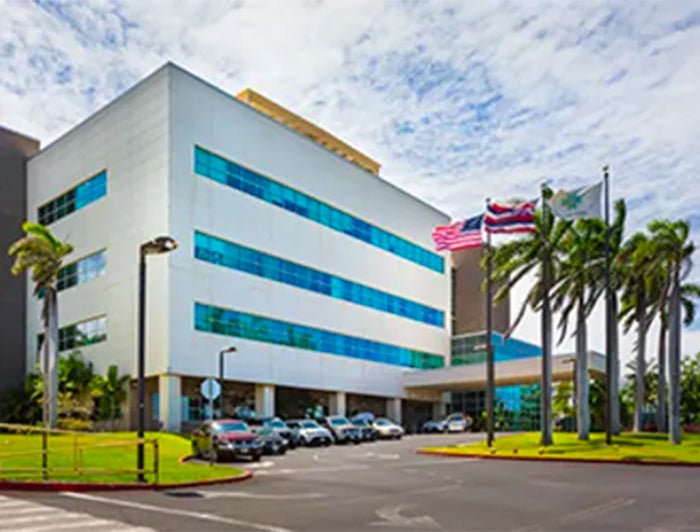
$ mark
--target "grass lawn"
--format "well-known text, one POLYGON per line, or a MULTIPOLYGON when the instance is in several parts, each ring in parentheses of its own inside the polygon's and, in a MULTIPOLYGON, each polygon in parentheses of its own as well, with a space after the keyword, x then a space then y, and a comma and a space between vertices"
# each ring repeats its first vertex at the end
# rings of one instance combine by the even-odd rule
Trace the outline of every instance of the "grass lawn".
POLYGON ((605 434, 591 434, 590 441, 579 441, 574 433, 554 433, 554 445, 542 449, 539 443, 540 437, 539 433, 527 433, 511 436, 497 438, 494 445, 495 451, 491 452, 485 442, 453 446, 424 448, 425 451, 435 451, 458 455, 482 455, 534 457, 544 459, 579 459, 633 461, 637 462, 658 461, 673 463, 700 463, 700 434, 683 434, 683 444, 675 446, 668 443, 668 436, 664 434, 624 434, 614 437, 612 446, 605 446, 605 434))
MULTIPOLYGON (((50 435, 48 446, 48 464, 50 469, 48 481, 59 481, 133 483, 136 479, 136 433, 85 433, 75 437, 71 435, 50 435), (82 466, 85 472, 81 475, 74 467, 80 463, 80 454, 75 453, 75 443, 82 452, 82 466)), ((225 478, 242 474, 243 470, 224 466, 180 463, 179 459, 190 454, 190 443, 188 439, 178 435, 163 433, 146 433, 146 439, 157 439, 159 448, 159 469, 158 482, 163 484, 225 478)), ((37 434, 25 435, 0 433, 0 480, 42 480, 41 470, 27 471, 22 468, 41 468, 41 436, 37 434)), ((145 467, 149 472, 145 475, 149 483, 156 482, 153 472, 154 456, 153 445, 146 444, 145 449, 145 467)))

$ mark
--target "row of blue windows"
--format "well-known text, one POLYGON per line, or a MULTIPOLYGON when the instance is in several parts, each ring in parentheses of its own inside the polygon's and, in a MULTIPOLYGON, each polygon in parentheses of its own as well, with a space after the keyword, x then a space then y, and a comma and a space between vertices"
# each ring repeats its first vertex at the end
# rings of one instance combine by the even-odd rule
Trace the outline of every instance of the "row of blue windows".
POLYGON ((322 294, 439 327, 444 326, 444 314, 439 310, 351 281, 230 242, 196 231, 195 236, 195 257, 202 260, 322 294))
POLYGON ((281 345, 401 366, 422 369, 442 368, 445 362, 442 356, 346 335, 306 326, 198 303, 195 303, 195 329, 201 331, 281 345))
MULTIPOLYGON (((485 363, 487 358, 486 347, 486 333, 479 333, 474 335, 453 337, 451 341, 451 365, 464 365, 485 363)), ((493 332, 492 341, 495 362, 502 362, 524 358, 541 356, 541 348, 536 345, 512 338, 505 338, 499 333, 493 332)))
POLYGON ((44 225, 48 225, 94 202, 106 195, 107 191, 107 171, 104 170, 94 176, 38 208, 37 216, 38 222, 44 225))
POLYGON ((330 205, 212 153, 200 147, 195 147, 195 173, 248 194, 365 242, 420 265, 440 273, 444 272, 444 261, 442 257, 417 245, 346 213, 330 205))
POLYGON ((57 288, 59 291, 88 282, 101 276, 106 273, 106 252, 103 250, 65 266, 58 271, 57 288))

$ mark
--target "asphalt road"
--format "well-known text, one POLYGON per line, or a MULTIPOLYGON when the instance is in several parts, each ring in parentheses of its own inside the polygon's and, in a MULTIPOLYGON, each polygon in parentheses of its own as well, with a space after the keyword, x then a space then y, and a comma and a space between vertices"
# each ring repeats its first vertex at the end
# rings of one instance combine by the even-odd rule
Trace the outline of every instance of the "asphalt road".
POLYGON ((142 530, 310 530, 314 531, 449 530, 646 530, 700 530, 700 470, 669 467, 488 461, 415 455, 417 446, 450 443, 478 439, 479 435, 410 436, 401 441, 315 449, 301 449, 255 464, 254 480, 226 486, 168 492, 137 492, 77 494, 45 494, 3 493, 0 499, 0 529, 65 530, 123 530, 132 527, 142 530))

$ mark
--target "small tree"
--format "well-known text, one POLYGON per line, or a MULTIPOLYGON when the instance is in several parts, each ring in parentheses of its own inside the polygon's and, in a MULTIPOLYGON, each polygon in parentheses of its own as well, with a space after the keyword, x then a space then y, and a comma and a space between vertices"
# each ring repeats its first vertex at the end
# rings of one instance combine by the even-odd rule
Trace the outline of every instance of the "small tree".
POLYGON ((127 395, 127 386, 130 380, 130 375, 119 375, 119 371, 117 365, 110 365, 105 376, 99 375, 94 376, 91 384, 93 397, 97 400, 97 418, 101 420, 112 420, 121 418, 121 405, 126 401, 127 395))

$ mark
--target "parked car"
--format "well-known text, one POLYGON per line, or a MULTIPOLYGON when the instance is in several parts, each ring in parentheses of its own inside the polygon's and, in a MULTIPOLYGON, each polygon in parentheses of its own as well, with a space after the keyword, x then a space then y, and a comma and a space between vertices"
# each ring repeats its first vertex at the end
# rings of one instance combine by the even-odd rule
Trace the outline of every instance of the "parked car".
POLYGON ((401 439, 405 432, 401 426, 386 418, 379 418, 372 424, 377 433, 378 438, 387 439, 401 439))
POLYGON ((332 434, 335 443, 347 443, 351 442, 357 444, 361 443, 362 437, 360 429, 352 424, 346 417, 336 415, 327 417, 324 420, 324 424, 332 434))
POLYGON ((299 420, 290 420, 286 422, 287 426, 293 431, 298 432, 298 444, 306 446, 322 445, 329 446, 333 441, 333 437, 330 431, 315 421, 310 419, 301 419, 299 420))
POLYGON ((264 447, 263 441, 252 432, 246 423, 240 420, 230 419, 203 423, 193 432, 191 442, 193 455, 202 458, 209 458, 215 461, 220 461, 224 459, 236 459, 247 458, 253 461, 259 461, 264 447))
POLYGON ((298 433, 294 432, 280 417, 274 417, 270 418, 257 418, 254 423, 261 428, 267 428, 275 431, 276 433, 287 441, 287 445, 289 449, 294 449, 299 445, 298 440, 298 433))
POLYGON ((365 418, 358 418, 356 417, 351 420, 352 424, 360 430, 361 437, 362 441, 376 441, 378 436, 377 431, 369 420, 365 418))
POLYGON ((288 440, 281 436, 279 432, 272 428, 267 427, 263 427, 256 432, 257 437, 263 442, 263 454, 270 455, 285 455, 289 447, 288 440))
POLYGON ((423 424, 421 431, 425 433, 446 432, 461 432, 465 431, 470 427, 471 423, 469 422, 467 417, 460 413, 453 413, 446 417, 445 419, 437 421, 429 421, 423 424))

